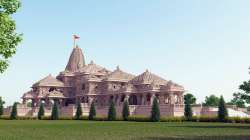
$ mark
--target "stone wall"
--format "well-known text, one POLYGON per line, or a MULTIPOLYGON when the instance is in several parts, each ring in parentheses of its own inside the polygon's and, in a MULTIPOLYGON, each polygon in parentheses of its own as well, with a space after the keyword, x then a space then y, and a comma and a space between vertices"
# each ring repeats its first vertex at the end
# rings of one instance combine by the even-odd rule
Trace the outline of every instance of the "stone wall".
MULTIPOLYGON (((182 105, 160 105, 159 108, 160 106, 161 115, 164 116, 183 116, 184 108, 184 106, 182 105)), ((151 106, 149 105, 129 105, 130 113, 131 115, 146 116, 150 116, 151 112, 151 106)), ((17 115, 20 116, 30 116, 34 117, 37 116, 39 109, 39 107, 28 107, 22 104, 19 104, 17 107, 17 115)), ((63 107, 60 107, 59 111, 61 117, 72 117, 75 115, 76 109, 75 105, 73 104, 71 104, 71 105, 63 107)), ((96 106, 96 111, 97 115, 104 116, 106 116, 108 113, 109 106, 96 106)), ((90 107, 88 104, 81 104, 82 108, 83 116, 88 116, 90 107)), ((123 106, 121 105, 117 106, 116 107, 117 116, 121 116, 122 114, 122 110, 123 106)), ((45 107, 45 116, 50 116, 52 111, 52 108, 50 107, 45 107)), ((4 115, 10 115, 11 109, 11 107, 9 107, 4 109, 4 115)))

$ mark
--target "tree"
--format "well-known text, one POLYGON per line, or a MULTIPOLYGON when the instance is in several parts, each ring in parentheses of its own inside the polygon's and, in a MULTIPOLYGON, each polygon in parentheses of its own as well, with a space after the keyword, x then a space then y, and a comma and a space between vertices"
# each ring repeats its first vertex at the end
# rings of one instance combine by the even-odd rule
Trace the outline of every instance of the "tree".
POLYGON ((188 100, 190 104, 196 104, 196 99, 194 95, 190 93, 186 93, 188 94, 184 95, 184 101, 188 100))
POLYGON ((89 117, 89 120, 94 120, 94 118, 96 115, 95 103, 94 100, 91 104, 89 115, 88 119, 89 117))
POLYGON ((123 120, 128 121, 128 118, 130 114, 129 109, 129 105, 127 100, 125 100, 123 104, 123 108, 122 112, 123 120))
POLYGON ((250 112, 250 106, 248 106, 247 109, 248 112, 250 112))
POLYGON ((110 105, 108 113, 108 120, 111 121, 115 121, 116 119, 116 110, 115 105, 113 99, 110 104, 110 105))
POLYGON ((59 110, 57 102, 54 102, 51 115, 51 119, 54 120, 58 120, 59 118, 59 110))
POLYGON ((21 35, 16 33, 15 31, 16 29, 15 21, 11 18, 12 13, 13 14, 20 8, 21 4, 19 0, 0 0, 0 73, 3 73, 4 71, 8 66, 8 59, 14 55, 16 51, 16 47, 21 41, 21 35))
POLYGON ((2 100, 2 97, 0 97, 0 116, 3 115, 4 107, 3 105, 6 103, 2 100))
POLYGON ((17 102, 15 102, 12 107, 12 109, 10 117, 11 120, 17 119, 17 102))
MULTIPOLYGON (((237 94, 241 100, 242 100, 246 103, 249 104, 250 102, 250 80, 246 81, 244 81, 239 87, 240 92, 237 93, 237 94)), ((249 69, 250 71, 250 68, 249 69)), ((250 72, 249 73, 250 75, 250 72)))
POLYGON ((221 96, 219 100, 218 113, 218 117, 219 121, 224 122, 225 122, 226 118, 228 117, 228 113, 225 102, 223 96, 221 96))
POLYGON ((187 120, 191 120, 193 115, 191 104, 192 103, 194 103, 195 102, 193 97, 189 94, 189 96, 187 93, 187 97, 185 94, 184 98, 184 102, 185 106, 184 111, 184 115, 187 120))
POLYGON ((160 111, 158 101, 156 97, 155 97, 153 101, 153 103, 151 113, 151 121, 155 122, 159 122, 160 120, 160 111))
POLYGON ((235 105, 240 108, 245 108, 246 106, 245 107, 245 102, 242 98, 241 100, 241 97, 240 93, 234 93, 233 95, 234 97, 231 101, 226 104, 231 105, 235 105))
POLYGON ((76 120, 80 120, 80 119, 82 115, 82 111, 81 104, 78 100, 77 105, 77 109, 75 114, 75 118, 76 120))
POLYGON ((39 109, 38 115, 38 119, 41 120, 44 115, 45 111, 44 110, 44 105, 45 104, 41 103, 39 109))
POLYGON ((219 104, 219 98, 218 97, 214 95, 209 95, 211 96, 206 96, 205 99, 205 103, 202 104, 205 106, 218 106, 219 104))

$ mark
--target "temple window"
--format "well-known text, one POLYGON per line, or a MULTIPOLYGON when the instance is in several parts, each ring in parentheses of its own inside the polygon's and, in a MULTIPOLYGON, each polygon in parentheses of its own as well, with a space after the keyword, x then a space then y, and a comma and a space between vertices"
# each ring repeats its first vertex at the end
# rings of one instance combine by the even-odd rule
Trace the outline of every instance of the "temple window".
POLYGON ((85 84, 82 84, 82 90, 85 90, 85 84))
POLYGON ((50 89, 49 87, 49 92, 51 92, 57 89, 53 88, 55 87, 51 87, 50 89))
POLYGON ((150 98, 150 94, 148 94, 147 96, 147 100, 149 103, 151 96, 150 98))
POLYGON ((125 98, 125 95, 122 95, 120 102, 124 102, 125 98))

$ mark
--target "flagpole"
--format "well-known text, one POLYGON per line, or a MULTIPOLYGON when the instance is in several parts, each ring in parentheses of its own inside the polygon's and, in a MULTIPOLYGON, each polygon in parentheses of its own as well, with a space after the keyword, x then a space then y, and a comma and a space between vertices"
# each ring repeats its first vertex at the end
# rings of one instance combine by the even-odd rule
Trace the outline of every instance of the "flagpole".
POLYGON ((74 47, 73 45, 74 49, 76 46, 76 41, 75 40, 76 40, 74 36, 74 47))

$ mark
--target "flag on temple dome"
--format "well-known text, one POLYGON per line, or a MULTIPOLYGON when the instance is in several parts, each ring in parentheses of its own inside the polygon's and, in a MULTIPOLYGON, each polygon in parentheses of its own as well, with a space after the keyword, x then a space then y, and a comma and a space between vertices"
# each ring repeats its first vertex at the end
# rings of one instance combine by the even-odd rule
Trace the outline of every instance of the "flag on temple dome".
POLYGON ((76 35, 73 35, 74 39, 79 39, 80 37, 76 35))

